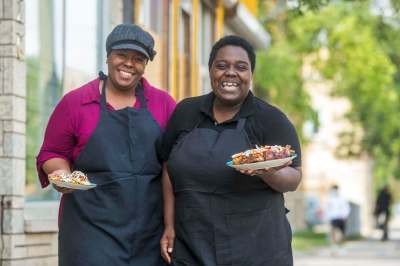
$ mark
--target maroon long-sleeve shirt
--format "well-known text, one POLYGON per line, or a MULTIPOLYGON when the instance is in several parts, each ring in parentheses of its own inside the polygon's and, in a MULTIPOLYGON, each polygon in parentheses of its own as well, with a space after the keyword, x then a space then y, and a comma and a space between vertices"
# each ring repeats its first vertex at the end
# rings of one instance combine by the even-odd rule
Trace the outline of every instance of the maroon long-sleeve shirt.
MULTIPOLYGON (((42 168, 45 161, 54 158, 62 158, 68 160, 72 165, 85 146, 96 127, 100 117, 100 100, 99 79, 95 79, 79 88, 67 93, 61 100, 56 107, 49 120, 46 130, 43 144, 37 157, 37 168, 39 177, 42 187, 46 187, 49 183, 48 179, 42 168)), ((153 117, 158 123, 161 129, 164 129, 176 105, 172 97, 165 91, 156 88, 149 84, 147 80, 143 78, 141 79, 144 91, 144 96, 147 102, 147 107, 153 117)), ((136 100, 133 106, 135 108, 140 108, 140 101, 136 100)), ((107 104, 107 108, 113 110, 112 106, 107 104)))

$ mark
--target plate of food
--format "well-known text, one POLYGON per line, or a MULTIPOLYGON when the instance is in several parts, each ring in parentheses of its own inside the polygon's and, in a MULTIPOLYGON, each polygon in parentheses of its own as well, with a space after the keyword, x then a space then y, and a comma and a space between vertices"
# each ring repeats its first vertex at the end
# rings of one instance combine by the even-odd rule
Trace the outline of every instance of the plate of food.
POLYGON ((283 146, 275 145, 272 146, 266 145, 264 146, 256 146, 256 148, 248 150, 232 155, 232 160, 227 162, 227 165, 236 169, 241 170, 257 170, 267 168, 278 167, 283 165, 294 159, 298 155, 296 155, 294 150, 292 150, 290 145, 283 146))
POLYGON ((59 174, 49 175, 49 181, 54 184, 60 187, 62 187, 81 190, 87 190, 96 187, 96 184, 90 182, 88 178, 83 172, 79 171, 75 171, 70 174, 63 174, 65 173, 59 174))

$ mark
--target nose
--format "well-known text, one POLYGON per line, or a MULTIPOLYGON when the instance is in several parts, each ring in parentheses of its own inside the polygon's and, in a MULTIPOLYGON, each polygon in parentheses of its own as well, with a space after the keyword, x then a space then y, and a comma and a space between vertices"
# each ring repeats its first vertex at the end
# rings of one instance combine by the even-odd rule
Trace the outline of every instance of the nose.
POLYGON ((237 74, 233 67, 232 66, 228 68, 227 68, 225 72, 225 75, 229 77, 234 76, 238 75, 237 74))
POLYGON ((133 57, 131 57, 127 58, 124 62, 124 64, 125 66, 130 68, 134 66, 135 60, 133 57))

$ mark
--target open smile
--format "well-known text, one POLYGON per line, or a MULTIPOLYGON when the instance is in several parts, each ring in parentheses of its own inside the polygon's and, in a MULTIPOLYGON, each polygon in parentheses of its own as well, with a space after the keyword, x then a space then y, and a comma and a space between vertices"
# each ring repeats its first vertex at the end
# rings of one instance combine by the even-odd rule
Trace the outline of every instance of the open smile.
POLYGON ((123 70, 119 70, 118 72, 122 78, 127 79, 132 78, 134 75, 134 73, 127 71, 123 70))
POLYGON ((240 84, 241 83, 235 82, 231 82, 225 81, 221 83, 221 88, 226 91, 234 91, 238 89, 240 84))

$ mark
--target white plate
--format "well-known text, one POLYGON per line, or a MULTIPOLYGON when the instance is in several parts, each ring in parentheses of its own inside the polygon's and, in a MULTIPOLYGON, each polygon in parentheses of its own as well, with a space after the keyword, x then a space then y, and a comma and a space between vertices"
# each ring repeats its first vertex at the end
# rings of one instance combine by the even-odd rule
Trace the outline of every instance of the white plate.
POLYGON ((50 182, 60 187, 71 188, 71 189, 84 190, 92 189, 92 188, 96 187, 96 184, 91 183, 90 185, 75 184, 66 182, 64 182, 56 180, 49 179, 50 182))
POLYGON ((297 155, 296 155, 289 157, 285 158, 260 162, 246 164, 234 165, 233 166, 232 161, 227 162, 227 165, 236 169, 241 170, 256 170, 260 169, 276 167, 281 166, 294 159, 297 155))

